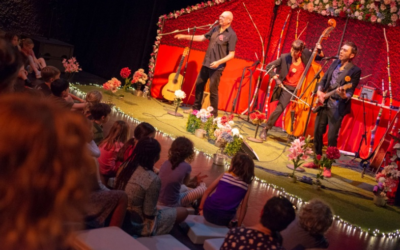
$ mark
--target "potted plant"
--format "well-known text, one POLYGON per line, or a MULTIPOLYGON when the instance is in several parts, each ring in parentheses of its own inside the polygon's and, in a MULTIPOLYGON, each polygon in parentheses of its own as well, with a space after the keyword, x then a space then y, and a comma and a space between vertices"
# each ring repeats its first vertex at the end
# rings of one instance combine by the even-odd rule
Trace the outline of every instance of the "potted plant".
POLYGON ((133 76, 132 81, 131 80, 132 85, 135 85, 135 88, 137 92, 137 96, 141 96, 143 94, 142 89, 143 85, 145 85, 148 78, 147 74, 146 74, 142 68, 141 68, 135 72, 133 76))
POLYGON ((187 124, 187 131, 193 133, 198 137, 203 138, 204 136, 207 132, 205 128, 206 123, 213 120, 213 115, 210 113, 214 110, 213 109, 210 105, 207 109, 195 110, 193 110, 191 114, 189 116, 187 124))
POLYGON ((80 66, 75 57, 73 57, 69 59, 63 59, 62 63, 65 70, 65 77, 70 83, 72 80, 74 75, 80 71, 82 71, 82 68, 81 70, 80 66))

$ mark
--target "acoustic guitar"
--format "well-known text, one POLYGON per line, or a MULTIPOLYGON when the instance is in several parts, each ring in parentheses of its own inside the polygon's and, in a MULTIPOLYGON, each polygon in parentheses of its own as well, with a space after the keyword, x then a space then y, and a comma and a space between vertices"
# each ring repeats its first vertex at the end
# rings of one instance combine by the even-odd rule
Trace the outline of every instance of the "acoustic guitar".
MULTIPOLYGON (((323 103, 320 102, 318 98, 317 99, 312 110, 314 113, 319 112, 319 110, 327 105, 327 101, 329 98, 331 96, 336 93, 336 89, 341 86, 338 87, 331 91, 325 94, 325 102, 323 103)), ((341 85, 342 89, 345 90, 350 89, 352 87, 352 83, 349 83, 342 86, 341 85)))
POLYGON ((183 54, 180 63, 176 72, 177 73, 171 73, 168 78, 168 83, 164 86, 162 91, 162 95, 166 100, 173 101, 175 98, 175 91, 181 89, 183 81, 183 77, 180 73, 185 57, 188 55, 189 49, 190 48, 186 47, 183 52, 183 54))

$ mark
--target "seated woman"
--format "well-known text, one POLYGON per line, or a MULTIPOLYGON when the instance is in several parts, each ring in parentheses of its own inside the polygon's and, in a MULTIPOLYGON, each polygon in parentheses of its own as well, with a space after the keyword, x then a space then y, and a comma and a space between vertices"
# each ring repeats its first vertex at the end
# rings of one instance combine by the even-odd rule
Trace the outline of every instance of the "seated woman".
POLYGON ((320 248, 318 249, 328 248, 329 245, 324 235, 333 223, 333 212, 329 205, 322 201, 317 199, 312 199, 306 204, 302 206, 298 214, 298 218, 291 223, 286 230, 282 231, 283 243, 284 248, 290 250, 295 248, 297 249, 301 249, 320 248))
POLYGON ((26 38, 21 40, 21 53, 28 59, 30 68, 34 71, 37 79, 41 78, 41 74, 40 70, 45 67, 46 67, 46 63, 44 59, 42 58, 37 59, 33 51, 34 45, 34 44, 31 38, 26 38))
POLYGON ((184 137, 178 137, 173 142, 169 151, 169 159, 163 163, 158 174, 161 180, 161 191, 158 204, 166 206, 175 207, 181 206, 186 207, 190 205, 195 201, 201 198, 206 190, 206 186, 202 179, 208 176, 200 176, 200 173, 191 179, 190 176, 192 169, 190 163, 194 157, 194 146, 192 141, 184 137), (194 188, 189 190, 188 186, 194 188))
POLYGON ((278 249, 282 249, 282 238, 279 233, 281 231, 287 227, 295 218, 295 211, 291 202, 286 198, 282 196, 274 197, 268 200, 261 213, 260 222, 254 226, 245 228, 241 227, 234 228, 229 231, 220 249, 223 250, 250 249, 255 250, 278 249))
POLYGON ((223 174, 212 183, 207 189, 202 198, 199 208, 200 214, 204 215, 205 219, 209 222, 217 225, 233 227, 237 223, 234 221, 239 205, 240 205, 238 220, 238 225, 241 226, 247 211, 247 207, 250 190, 250 185, 254 177, 254 162, 249 156, 243 153, 237 153, 232 159, 230 168, 227 173, 223 174))
POLYGON ((188 214, 186 208, 170 208, 157 210, 157 203, 161 186, 160 178, 153 171, 154 164, 158 161, 160 157, 161 147, 158 141, 152 138, 143 138, 138 142, 129 159, 127 164, 123 164, 123 168, 117 177, 116 187, 121 190, 125 190, 128 196, 128 209, 127 219, 123 227, 127 232, 134 235, 145 236, 168 234, 175 223, 179 223, 185 220, 188 214))
POLYGON ((73 229, 67 222, 77 222, 82 223, 84 209, 90 190, 96 182, 94 162, 86 149, 86 144, 89 132, 83 116, 55 106, 49 100, 45 100, 26 94, 9 94, 0 97, 0 105, 2 109, 0 113, 0 158, 1 165, 0 184, 0 218, 5 218, 0 225, 0 235, 1 249, 13 250, 20 249, 32 250, 47 249, 71 249, 71 238, 73 229))
POLYGON ((119 166, 116 165, 116 158, 119 151, 124 144, 127 140, 129 131, 129 126, 125 121, 119 120, 113 124, 108 134, 100 144, 99 146, 100 150, 100 156, 98 159, 100 174, 101 179, 104 185, 107 185, 108 179, 112 177, 115 177, 119 166))

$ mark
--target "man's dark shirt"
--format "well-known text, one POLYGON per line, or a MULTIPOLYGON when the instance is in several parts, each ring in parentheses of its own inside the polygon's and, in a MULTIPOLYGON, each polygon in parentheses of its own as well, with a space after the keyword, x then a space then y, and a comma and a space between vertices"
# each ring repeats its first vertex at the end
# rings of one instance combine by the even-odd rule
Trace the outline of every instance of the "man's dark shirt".
MULTIPOLYGON (((203 35, 210 40, 208 48, 202 65, 211 69, 210 64, 215 61, 217 61, 227 56, 230 51, 235 51, 235 47, 237 42, 237 35, 230 26, 221 33, 219 33, 220 26, 218 25, 209 31, 209 32, 203 35)), ((216 69, 220 70, 224 69, 227 63, 223 63, 216 69)))

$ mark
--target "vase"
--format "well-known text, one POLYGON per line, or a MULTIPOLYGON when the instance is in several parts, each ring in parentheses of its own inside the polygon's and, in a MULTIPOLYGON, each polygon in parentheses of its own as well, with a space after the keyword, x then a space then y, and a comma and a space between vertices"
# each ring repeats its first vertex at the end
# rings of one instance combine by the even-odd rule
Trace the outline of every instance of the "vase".
POLYGON ((213 164, 214 163, 216 165, 224 165, 225 161, 225 155, 220 153, 218 153, 214 154, 213 164))
POLYGON ((297 182, 297 178, 294 174, 294 176, 289 176, 289 178, 292 183, 296 183, 297 182))
POLYGON ((386 206, 386 197, 384 196, 378 195, 374 195, 373 201, 375 205, 382 207, 386 206))
POLYGON ((204 138, 204 136, 206 133, 207 132, 203 129, 196 129, 195 132, 195 136, 199 138, 204 138))
POLYGON ((255 136, 253 137, 248 137, 247 140, 258 143, 262 143, 263 141, 264 140, 258 139, 257 140, 257 136, 258 130, 260 125, 258 124, 257 124, 255 132, 255 136))
POLYGON ((312 183, 312 185, 313 189, 318 190, 322 189, 321 188, 321 184, 319 180, 318 180, 312 183))

